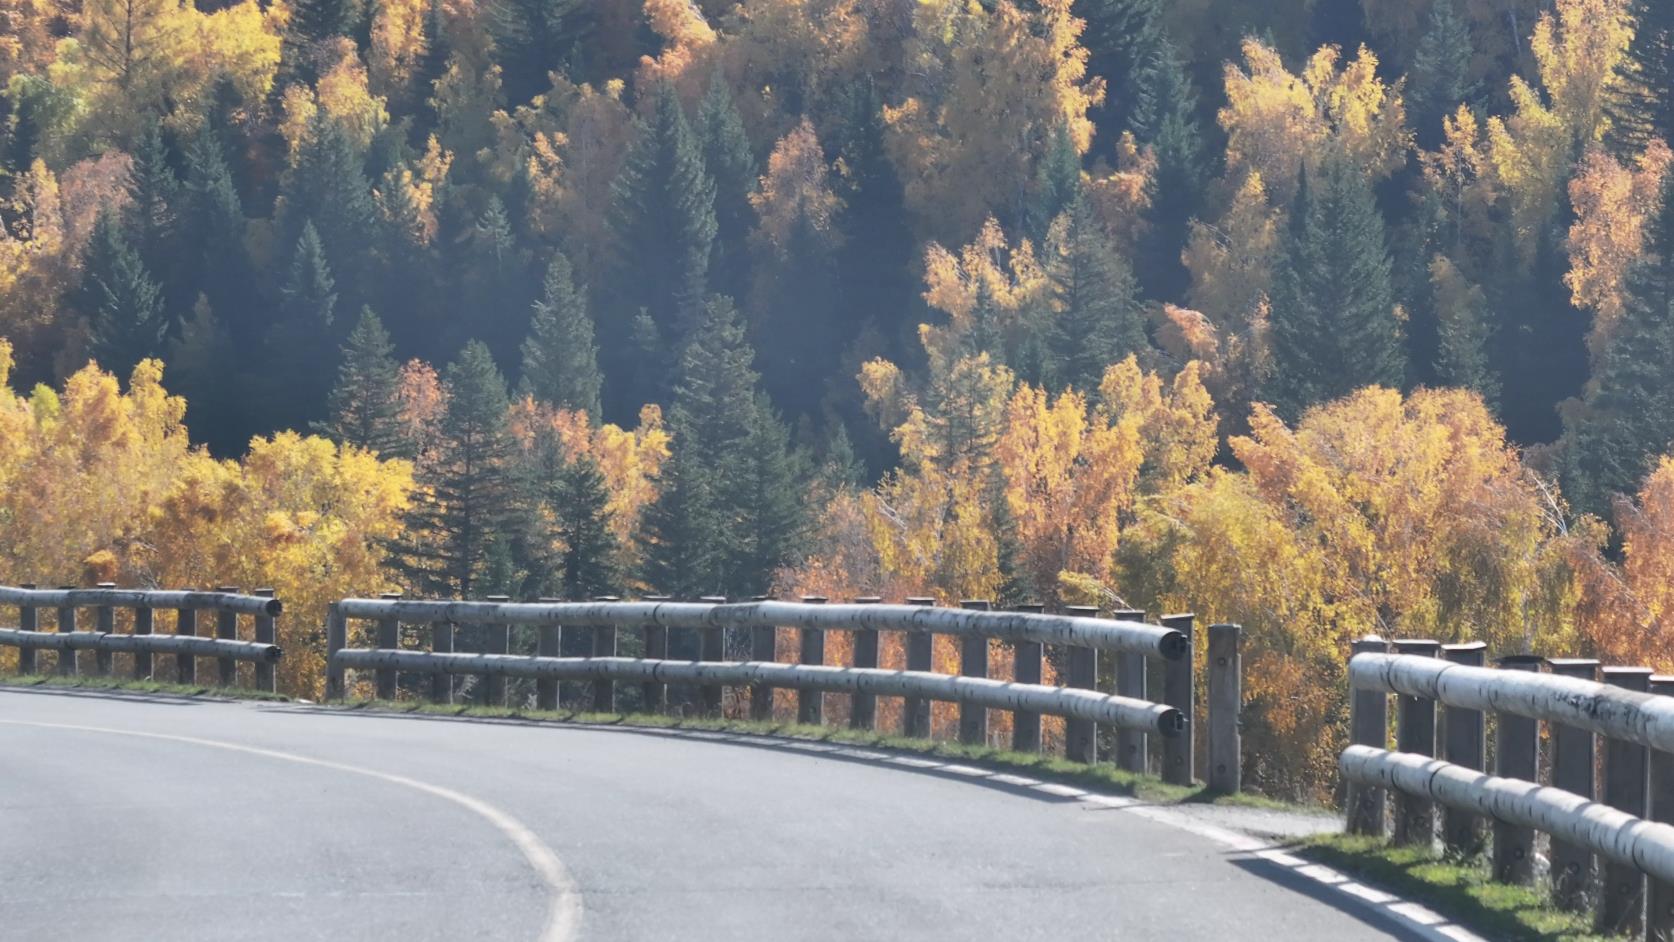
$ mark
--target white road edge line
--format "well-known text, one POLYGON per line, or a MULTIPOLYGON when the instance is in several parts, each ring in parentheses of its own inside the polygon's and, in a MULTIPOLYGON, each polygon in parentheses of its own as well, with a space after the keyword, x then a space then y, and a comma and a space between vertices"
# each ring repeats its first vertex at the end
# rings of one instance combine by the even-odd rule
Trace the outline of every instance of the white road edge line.
POLYGON ((484 819, 511 841, 553 894, 546 922, 538 938, 539 942, 573 942, 578 938, 583 915, 581 893, 571 874, 558 857, 535 833, 515 818, 491 804, 455 790, 395 774, 296 754, 210 739, 83 725, 0 720, 0 725, 66 730, 147 738, 220 749, 358 775, 409 788, 453 803, 484 819))

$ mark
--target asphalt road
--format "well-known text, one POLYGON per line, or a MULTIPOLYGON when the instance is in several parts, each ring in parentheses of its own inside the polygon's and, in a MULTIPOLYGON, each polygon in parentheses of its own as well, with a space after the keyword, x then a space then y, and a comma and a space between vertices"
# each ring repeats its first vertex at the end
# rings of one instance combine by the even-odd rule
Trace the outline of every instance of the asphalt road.
POLYGON ((786 749, 629 731, 351 713, 298 706, 138 697, 119 693, 0 688, 0 939, 37 940, 686 940, 1279 939, 1298 942, 1400 938, 1391 927, 1245 853, 1135 814, 1001 784, 786 749))

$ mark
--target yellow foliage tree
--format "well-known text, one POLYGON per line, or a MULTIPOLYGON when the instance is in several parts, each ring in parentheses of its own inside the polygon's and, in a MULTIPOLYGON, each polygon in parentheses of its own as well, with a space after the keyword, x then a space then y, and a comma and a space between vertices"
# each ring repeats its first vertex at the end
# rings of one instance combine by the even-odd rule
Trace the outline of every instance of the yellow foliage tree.
POLYGON ((1674 157, 1667 145, 1654 138, 1630 170, 1597 146, 1590 149, 1568 187, 1576 218, 1570 227, 1568 245, 1570 268, 1564 278, 1576 306, 1591 309, 1595 315, 1588 343, 1595 356, 1606 347, 1625 306, 1625 280, 1629 267, 1642 256, 1647 226, 1658 210, 1663 180, 1674 157))

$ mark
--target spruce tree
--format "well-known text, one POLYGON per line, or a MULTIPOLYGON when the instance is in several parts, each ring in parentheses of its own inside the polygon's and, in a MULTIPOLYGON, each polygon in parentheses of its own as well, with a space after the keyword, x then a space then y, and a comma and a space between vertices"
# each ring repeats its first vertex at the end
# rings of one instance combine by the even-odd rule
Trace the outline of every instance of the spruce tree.
POLYGON ((611 528, 608 508, 609 494, 604 477, 596 461, 588 456, 579 456, 561 465, 550 492, 559 542, 563 548, 557 561, 556 588, 565 599, 583 600, 618 592, 621 588, 621 573, 618 566, 619 544, 611 528))
POLYGON ((570 262, 559 252, 554 257, 545 277, 543 297, 534 304, 529 336, 522 345, 522 390, 536 399, 561 408, 584 411, 595 422, 600 421, 600 394, 602 378, 599 372, 593 322, 587 308, 585 289, 575 286, 570 262))
POLYGON ((461 246, 458 308, 476 312, 469 324, 454 323, 454 330, 469 329, 491 349, 497 360, 511 360, 518 355, 518 347, 528 331, 532 291, 525 256, 504 205, 498 196, 490 196, 483 210, 471 225, 461 246))
POLYGON ((593 4, 586 0, 497 0, 489 9, 489 20, 496 46, 497 58, 502 67, 503 86, 509 102, 523 103, 550 87, 548 72, 555 70, 564 71, 562 66, 575 47, 586 40, 593 28, 593 4))
POLYGON ((1106 368, 1129 354, 1143 350, 1146 343, 1144 320, 1133 275, 1085 200, 1076 201, 1055 223, 1047 240, 1047 274, 1057 312, 1052 322, 1047 373, 1056 388, 1072 387, 1087 393, 1096 390, 1106 368))
POLYGON ((494 590, 484 582, 504 584, 510 580, 489 574, 496 538, 508 543, 519 516, 520 492, 512 464, 513 445, 508 426, 508 397, 505 383, 486 345, 472 340, 444 373, 449 394, 437 437, 435 459, 421 467, 420 483, 424 485, 405 519, 405 535, 393 545, 395 564, 417 591, 444 597, 472 598, 494 590))
POLYGON ((1392 261, 1387 246, 1384 223, 1367 180, 1358 170, 1341 159, 1328 159, 1316 182, 1304 172, 1291 216, 1284 258, 1275 276, 1271 315, 1274 368, 1267 392, 1270 400, 1285 418, 1295 420, 1306 407, 1368 385, 1400 386, 1404 377, 1403 348, 1391 282, 1392 261))
MULTIPOLYGON (((136 142, 130 174, 129 194, 133 198, 129 208, 130 228, 149 268, 160 275, 166 285, 176 287, 172 273, 178 264, 177 227, 177 209, 180 199, 180 182, 170 164, 159 124, 152 121, 141 133, 136 142)), ((183 300, 172 296, 175 302, 183 300)), ((177 308, 185 309, 182 302, 177 308)))
POLYGON ((272 409, 271 428, 304 428, 324 414, 327 394, 330 389, 336 352, 333 327, 338 301, 337 287, 320 238, 311 223, 305 220, 280 291, 278 318, 268 336, 269 363, 267 397, 272 409))
POLYGON ((216 458, 238 458, 248 445, 250 425, 245 416, 253 392, 248 386, 248 373, 233 366, 237 362, 231 336, 214 313, 205 296, 200 294, 192 307, 192 314, 181 326, 177 337, 168 343, 165 358, 168 365, 169 389, 183 397, 187 404, 185 420, 194 440, 203 443, 216 458))
POLYGON ((333 37, 348 35, 364 14, 365 6, 360 0, 295 0, 289 7, 290 13, 281 41, 282 74, 284 81, 311 84, 319 77, 319 47, 333 37))
POLYGON ((755 213, 748 198, 758 187, 758 169, 742 120, 720 69, 714 69, 707 93, 701 103, 696 130, 699 139, 705 168, 715 183, 715 202, 716 232, 710 284, 713 292, 740 297, 747 286, 747 261, 746 240, 755 221, 755 213))
POLYGON ((160 285, 150 276, 137 249, 131 244, 117 212, 107 210, 100 214, 85 252, 78 306, 88 318, 91 349, 101 366, 120 377, 126 377, 139 360, 159 354, 168 323, 160 285))
POLYGON ((1081 196, 1081 159, 1066 126, 1059 124, 1054 130, 1046 153, 1037 169, 1031 198, 1026 205, 1025 229, 1036 243, 1043 241, 1052 222, 1081 196))
POLYGON ((722 593, 735 599, 767 593, 778 570, 792 561, 803 534, 805 515, 798 480, 802 476, 797 455, 790 448, 788 432, 766 395, 757 395, 748 419, 735 474, 723 476, 723 508, 729 512, 730 531, 725 550, 722 593))
POLYGON ((1490 368, 1488 358, 1491 316, 1484 289, 1467 281, 1448 260, 1438 256, 1430 265, 1432 298, 1437 324, 1437 355, 1434 373, 1442 384, 1473 389, 1492 405, 1498 399, 1499 389, 1498 380, 1490 368))
POLYGON ((341 350, 336 382, 327 400, 328 420, 315 425, 316 430, 340 442, 374 451, 384 458, 411 457, 413 449, 400 418, 399 369, 390 338, 376 314, 369 308, 363 308, 359 320, 341 350))
POLYGON ((774 399, 793 418, 817 416, 829 380, 838 373, 840 355, 848 338, 838 291, 836 260, 831 232, 819 232, 805 213, 796 218, 783 249, 769 249, 756 266, 757 285, 751 311, 762 354, 760 360, 764 386, 774 399))
MULTIPOLYGON (((662 334, 677 350, 701 316, 716 232, 715 185, 705 170, 698 140, 689 127, 673 86, 664 81, 655 88, 651 119, 641 129, 612 188, 611 221, 615 244, 612 322, 624 323, 643 308, 662 334)), ((640 390, 639 402, 653 397, 654 390, 640 390)))
POLYGON ((883 116, 882 103, 874 81, 870 77, 846 88, 841 99, 845 119, 838 123, 831 141, 848 172, 837 183, 846 207, 840 222, 844 234, 837 259, 843 306, 850 311, 867 312, 888 344, 906 347, 916 340, 916 331, 924 306, 913 265, 923 255, 909 224, 903 184, 884 147, 888 131, 883 116))
POLYGON ((371 272, 369 267, 376 236, 376 211, 365 174, 362 156, 337 121, 321 109, 312 119, 292 165, 281 183, 280 238, 292 245, 299 238, 305 221, 313 224, 347 302, 355 308, 366 302, 371 272))
POLYGON ((184 271, 183 286, 204 294, 212 310, 217 312, 236 343, 254 345, 260 343, 269 324, 263 315, 267 306, 257 300, 255 271, 245 250, 246 217, 219 134, 207 122, 188 150, 179 229, 184 271))
POLYGON ((1618 81, 1608 107, 1609 123, 1606 142, 1621 159, 1636 156, 1654 137, 1674 146, 1674 5, 1664 0, 1630 0, 1628 15, 1634 25, 1634 36, 1618 69, 1618 81))
POLYGON ((1455 0, 1433 0, 1426 31, 1419 43, 1409 75, 1408 112, 1422 147, 1433 148, 1441 142, 1443 118, 1454 113, 1461 104, 1474 107, 1480 103, 1482 89, 1479 81, 1472 78, 1470 68, 1473 52, 1468 25, 1456 10, 1455 0))
POLYGON ((1071 11, 1086 22, 1080 43, 1089 51, 1088 73, 1105 79, 1109 91, 1103 103, 1089 113, 1107 147, 1125 131, 1131 130, 1130 120, 1137 98, 1127 91, 1139 86, 1136 76, 1165 35, 1162 17, 1164 5, 1162 0, 1075 0, 1071 11))
POLYGON ((1142 79, 1132 123, 1137 142, 1150 146, 1158 164, 1153 180, 1150 205, 1145 214, 1147 224, 1135 249, 1143 289, 1149 298, 1176 301, 1184 296, 1190 278, 1180 257, 1188 236, 1190 220, 1199 213, 1207 174, 1197 95, 1174 46, 1165 39, 1156 45, 1142 79))

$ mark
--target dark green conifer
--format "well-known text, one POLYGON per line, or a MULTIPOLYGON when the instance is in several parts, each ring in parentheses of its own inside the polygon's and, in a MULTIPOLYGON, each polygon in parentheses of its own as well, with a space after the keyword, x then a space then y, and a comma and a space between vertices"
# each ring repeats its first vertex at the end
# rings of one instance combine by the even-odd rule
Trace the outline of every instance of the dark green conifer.
POLYGON ((315 429, 338 441, 374 451, 384 458, 412 457, 412 445, 402 423, 399 396, 399 367, 394 356, 394 348, 379 318, 370 308, 363 308, 359 320, 341 350, 336 382, 327 398, 328 420, 316 424, 315 429))
POLYGON ((497 58, 502 67, 503 86, 509 102, 522 103, 551 87, 548 74, 553 71, 564 71, 564 63, 578 43, 583 43, 593 28, 593 4, 586 0, 499 0, 490 7, 490 22, 496 46, 497 58))
POLYGON ((277 318, 267 339, 269 369, 266 373, 265 397, 271 408, 270 429, 303 428, 323 417, 336 361, 335 324, 338 299, 335 280, 321 240, 311 223, 305 220, 281 289, 277 318))
POLYGON ((1428 25, 1415 53, 1407 99, 1409 116, 1422 147, 1433 148, 1441 141, 1443 118, 1454 113, 1461 104, 1475 107, 1479 105, 1482 91, 1480 82, 1471 77, 1470 67, 1473 53, 1468 25, 1456 10, 1455 0, 1433 0, 1428 25))
POLYGON ((1131 121, 1137 142, 1151 147, 1157 163, 1151 194, 1151 204, 1145 214, 1147 224, 1138 241, 1136 256, 1141 284, 1147 297, 1174 302, 1184 297, 1190 278, 1181 260, 1191 219, 1199 213, 1207 175, 1196 92, 1174 46, 1165 39, 1155 45, 1138 90, 1141 99, 1131 121))
POLYGON ((88 318, 90 347, 99 364, 108 371, 125 378, 139 360, 159 354, 168 324, 161 287, 149 274, 138 250, 131 244, 118 213, 108 210, 100 214, 85 252, 77 305, 88 318))
POLYGON ((1631 0, 1627 13, 1634 25, 1633 38, 1618 69, 1618 81, 1608 107, 1609 124, 1606 142, 1619 157, 1628 158, 1638 155, 1653 138, 1674 145, 1674 5, 1664 0, 1631 0))
POLYGON ((737 297, 742 295, 748 284, 747 239, 756 217, 748 196, 758 187, 758 169, 742 120, 720 69, 713 72, 707 93, 701 103, 696 128, 705 168, 715 184, 716 235, 709 282, 713 291, 737 297))
POLYGON ((593 322, 588 312, 585 289, 575 285, 571 265, 561 253, 555 255, 546 275, 542 298, 534 304, 529 336, 522 345, 522 390, 538 400, 561 408, 585 411, 595 423, 600 421, 600 394, 602 378, 599 372, 593 322))
POLYGON ((1071 387, 1087 392, 1096 391, 1106 368, 1131 353, 1141 352, 1146 344, 1144 319, 1131 269, 1115 247, 1085 200, 1078 200, 1059 218, 1047 239, 1047 272, 1056 312, 1051 325, 1047 374, 1056 389, 1071 387))

